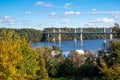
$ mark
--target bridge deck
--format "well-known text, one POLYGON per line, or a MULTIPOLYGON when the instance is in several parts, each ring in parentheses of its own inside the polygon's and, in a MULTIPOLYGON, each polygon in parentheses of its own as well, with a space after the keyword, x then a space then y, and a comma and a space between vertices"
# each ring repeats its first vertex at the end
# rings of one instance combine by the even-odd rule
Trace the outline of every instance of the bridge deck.
POLYGON ((42 32, 45 34, 118 34, 115 32, 75 32, 77 33, 73 32, 42 32))

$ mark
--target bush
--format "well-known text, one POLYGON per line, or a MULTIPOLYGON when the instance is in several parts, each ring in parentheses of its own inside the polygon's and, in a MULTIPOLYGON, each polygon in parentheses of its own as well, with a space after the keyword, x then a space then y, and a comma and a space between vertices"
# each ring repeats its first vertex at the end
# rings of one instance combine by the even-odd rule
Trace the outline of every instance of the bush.
POLYGON ((92 63, 91 64, 85 63, 84 64, 80 66, 79 71, 79 76, 84 77, 84 76, 89 77, 97 76, 98 74, 98 70, 97 66, 92 63))

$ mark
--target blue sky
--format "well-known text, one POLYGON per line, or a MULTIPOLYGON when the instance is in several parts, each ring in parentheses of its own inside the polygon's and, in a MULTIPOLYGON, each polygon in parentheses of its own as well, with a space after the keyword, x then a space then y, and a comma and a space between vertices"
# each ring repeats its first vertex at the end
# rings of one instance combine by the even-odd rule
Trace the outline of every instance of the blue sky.
POLYGON ((120 23, 120 0, 0 0, 0 27, 13 28, 30 28, 41 29, 51 27, 77 27, 110 27, 114 25, 114 23, 120 23))

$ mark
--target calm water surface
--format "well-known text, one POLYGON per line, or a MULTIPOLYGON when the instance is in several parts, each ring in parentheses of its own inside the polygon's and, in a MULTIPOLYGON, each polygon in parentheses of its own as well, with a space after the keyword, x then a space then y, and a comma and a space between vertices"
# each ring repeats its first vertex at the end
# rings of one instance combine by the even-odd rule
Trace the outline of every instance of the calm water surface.
POLYGON ((32 47, 45 46, 51 46, 52 48, 53 45, 57 45, 58 46, 62 49, 64 54, 66 55, 72 50, 82 50, 80 49, 84 50, 88 49, 92 51, 96 51, 102 48, 103 40, 104 39, 91 39, 87 40, 83 40, 83 45, 81 48, 80 44, 80 40, 77 40, 76 45, 74 44, 74 40, 66 40, 61 42, 61 44, 58 43, 60 42, 54 42, 56 43, 50 42, 35 42, 31 44, 32 47))

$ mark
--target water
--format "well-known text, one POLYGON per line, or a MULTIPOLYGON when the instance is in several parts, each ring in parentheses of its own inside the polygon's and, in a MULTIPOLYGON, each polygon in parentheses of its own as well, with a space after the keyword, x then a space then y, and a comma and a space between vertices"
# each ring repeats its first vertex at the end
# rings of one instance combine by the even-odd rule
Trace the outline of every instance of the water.
POLYGON ((64 54, 66 55, 72 50, 82 50, 80 49, 84 50, 88 49, 92 51, 96 51, 100 49, 101 49, 103 43, 103 39, 90 39, 88 40, 83 40, 83 45, 81 48, 80 44, 80 40, 77 40, 76 45, 74 44, 74 40, 66 40, 61 42, 61 44, 58 43, 60 42, 54 42, 56 43, 50 42, 35 42, 31 44, 32 47, 43 46, 51 46, 52 48, 53 45, 57 45, 58 46, 62 49, 64 54))

